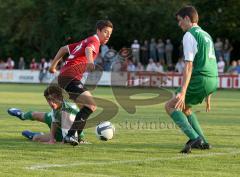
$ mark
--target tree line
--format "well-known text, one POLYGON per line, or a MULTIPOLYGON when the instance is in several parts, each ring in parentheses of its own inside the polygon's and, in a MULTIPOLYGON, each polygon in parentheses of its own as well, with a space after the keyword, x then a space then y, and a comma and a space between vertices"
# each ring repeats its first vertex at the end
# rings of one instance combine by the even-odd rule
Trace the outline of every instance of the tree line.
POLYGON ((0 58, 11 56, 16 59, 23 55, 28 61, 33 57, 39 58, 42 57, 53 57, 60 46, 81 40, 89 35, 94 34, 96 21, 100 19, 108 19, 112 21, 114 25, 114 31, 108 45, 113 47, 117 50, 124 46, 129 46, 135 38, 141 41, 154 37, 163 39, 170 38, 174 44, 180 44, 183 33, 178 27, 175 18, 175 14, 178 9, 184 5, 189 4, 194 5, 199 12, 200 18, 199 24, 215 38, 218 37, 227 37, 234 43, 239 46, 240 39, 238 14, 240 9, 240 1, 236 0, 165 0, 92 0, 50 0, 46 1, 38 0, 0 0, 0 58))

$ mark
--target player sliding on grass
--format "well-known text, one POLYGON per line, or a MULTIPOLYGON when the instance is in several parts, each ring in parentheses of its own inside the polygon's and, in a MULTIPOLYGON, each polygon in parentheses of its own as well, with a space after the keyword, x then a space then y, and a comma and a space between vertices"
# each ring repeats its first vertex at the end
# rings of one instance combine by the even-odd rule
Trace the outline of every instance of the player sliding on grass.
MULTIPOLYGON (((25 113, 20 110, 21 109, 12 108, 8 109, 8 113, 13 116, 15 116, 22 120, 35 120, 41 122, 46 123, 50 129, 50 134, 44 134, 37 132, 32 132, 27 130, 22 132, 22 135, 26 137, 31 140, 41 142, 46 142, 50 144, 53 144, 57 142, 62 142, 63 138, 67 133, 67 132, 70 128, 74 120, 76 114, 79 110, 75 106, 68 103, 64 101, 62 93, 63 90, 59 87, 54 85, 47 87, 44 92, 44 95, 49 105, 52 109, 52 111, 47 113, 43 112, 30 111, 25 113)), ((75 134, 75 136, 79 143, 86 143, 83 139, 84 135, 82 131, 79 135, 75 134)))
POLYGON ((210 145, 204 135, 200 125, 195 114, 191 111, 191 107, 202 102, 205 97, 206 105, 206 112, 210 111, 210 97, 213 92, 217 90, 218 82, 218 76, 216 60, 215 54, 213 46, 213 42, 211 36, 206 32, 201 29, 198 25, 198 14, 195 8, 191 6, 185 6, 176 13, 176 17, 178 22, 179 27, 185 32, 186 32, 183 38, 183 46, 185 62, 185 67, 183 73, 183 82, 181 88, 178 89, 176 95, 165 104, 166 111, 189 139, 185 146, 181 152, 184 153, 190 153, 192 148, 210 149, 210 145))
POLYGON ((87 71, 92 71, 95 69, 94 60, 97 56, 99 52, 99 48, 101 44, 106 44, 112 34, 113 26, 111 22, 107 20, 99 20, 96 25, 96 34, 81 41, 76 43, 67 45, 60 48, 53 60, 52 64, 48 70, 52 73, 56 72, 56 67, 60 60, 67 54, 68 54, 65 65, 61 69, 60 74, 58 77, 58 84, 69 93, 70 97, 78 106, 81 110, 77 114, 74 122, 71 128, 68 133, 64 138, 65 142, 74 145, 78 145, 78 142, 73 135, 74 135, 77 130, 79 135, 85 126, 86 122, 91 113, 96 110, 96 105, 94 100, 91 94, 85 87, 81 81, 83 74, 87 71))

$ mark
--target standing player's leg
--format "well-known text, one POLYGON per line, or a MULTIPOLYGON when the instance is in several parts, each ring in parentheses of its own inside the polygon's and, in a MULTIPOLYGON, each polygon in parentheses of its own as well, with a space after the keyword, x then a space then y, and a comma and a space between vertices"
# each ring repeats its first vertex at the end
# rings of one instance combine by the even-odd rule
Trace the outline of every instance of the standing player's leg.
POLYGON ((77 130, 80 135, 82 131, 86 124, 86 122, 88 118, 96 109, 96 104, 91 94, 84 86, 81 82, 81 81, 76 80, 72 80, 72 78, 63 77, 59 77, 58 80, 59 85, 68 92, 69 96, 69 98, 73 100, 77 105, 80 109, 80 110, 76 115, 75 119, 70 129, 69 128, 68 134, 64 137, 64 141, 65 143, 69 143, 73 145, 78 145, 79 143, 77 139, 76 139, 74 135, 77 130))
POLYGON ((80 109, 80 110, 76 115, 75 119, 69 131, 68 132, 67 136, 73 136, 77 130, 78 134, 81 134, 86 124, 86 122, 89 117, 96 109, 96 104, 90 92, 88 91, 84 91, 83 93, 78 96, 75 100, 75 102, 78 106, 80 109))
POLYGON ((202 139, 204 143, 202 145, 202 149, 210 149, 211 147, 211 145, 209 144, 207 139, 203 132, 203 131, 198 121, 196 114, 190 111, 190 112, 184 114, 187 116, 187 117, 190 124, 193 128, 198 134, 202 139))
POLYGON ((165 105, 166 112, 168 113, 173 120, 179 127, 188 138, 190 139, 184 148, 181 152, 183 153, 187 153, 191 152, 191 150, 192 146, 197 147, 197 146, 201 146, 201 139, 197 133, 192 127, 189 123, 186 116, 182 111, 175 109, 175 106, 177 102, 177 99, 174 97, 168 101, 165 105))
POLYGON ((202 138, 203 142, 201 149, 209 149, 212 147, 211 146, 208 142, 198 121, 196 114, 195 114, 191 111, 189 107, 192 105, 200 104, 207 96, 215 91, 216 91, 218 84, 218 79, 214 78, 204 77, 199 77, 195 79, 192 79, 192 84, 189 85, 186 98, 185 101, 188 106, 184 111, 184 112, 187 117, 189 122, 193 128, 198 134, 201 138, 202 138))
MULTIPOLYGON (((83 104, 84 106, 80 110, 85 109, 82 113, 81 111, 78 113, 79 115, 80 116, 76 115, 76 119, 77 118, 81 117, 81 115, 85 115, 85 119, 87 120, 92 113, 96 110, 96 106, 97 107, 92 95, 91 94, 89 91, 86 91, 82 93, 78 99, 77 97, 77 102, 80 102, 80 100, 85 100, 87 101, 83 104)), ((77 128, 78 140, 79 143, 84 144, 85 141, 83 140, 84 134, 83 135, 83 130, 86 124, 86 121, 85 121, 81 122, 81 119, 76 121, 80 121, 79 123, 79 127, 77 128)), ((79 106, 80 109, 81 105, 81 104, 77 106, 79 106)))

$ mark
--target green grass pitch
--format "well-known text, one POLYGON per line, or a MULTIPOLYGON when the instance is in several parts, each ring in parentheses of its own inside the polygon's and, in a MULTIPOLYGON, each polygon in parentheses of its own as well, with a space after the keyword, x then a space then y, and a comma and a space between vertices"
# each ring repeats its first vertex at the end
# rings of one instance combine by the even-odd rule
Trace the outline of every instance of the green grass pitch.
MULTIPOLYGON (((178 153, 180 151, 187 139, 179 129, 174 126, 171 120, 166 114, 164 110, 164 104, 137 106, 135 114, 129 114, 117 103, 119 109, 117 114, 111 121, 116 127, 116 132, 115 137, 111 141, 105 142, 101 141, 96 138, 94 128, 89 128, 85 131, 87 140, 93 143, 88 145, 80 145, 74 148, 69 145, 61 144, 49 145, 28 141, 20 134, 24 130, 29 130, 47 132, 49 131, 46 125, 33 121, 21 121, 8 115, 6 111, 9 107, 18 107, 25 111, 29 110, 46 111, 50 110, 43 96, 43 91, 47 85, 13 84, 0 84, 0 176, 6 177, 11 176, 27 176, 31 177, 36 176, 54 176, 69 177, 73 176, 96 177, 132 177, 136 176, 143 177, 205 177, 222 176, 237 177, 240 173, 240 101, 239 90, 220 90, 212 97, 212 109, 210 113, 205 113, 205 103, 194 108, 201 124, 210 142, 213 146, 213 150, 193 150, 191 154, 185 155, 178 153)), ((95 96, 116 102, 111 89, 107 87, 98 87, 94 92, 95 96)), ((133 98, 140 99, 144 99, 155 96, 150 94, 138 94, 133 98)))

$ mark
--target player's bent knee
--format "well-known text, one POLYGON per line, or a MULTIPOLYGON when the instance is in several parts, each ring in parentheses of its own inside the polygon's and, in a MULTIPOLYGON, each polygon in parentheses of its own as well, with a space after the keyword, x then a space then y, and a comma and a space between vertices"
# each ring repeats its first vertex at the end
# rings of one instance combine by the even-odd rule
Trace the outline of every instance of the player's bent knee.
POLYGON ((95 112, 97 108, 97 105, 91 105, 90 108, 93 112, 95 112))
POLYGON ((93 112, 95 112, 97 108, 97 105, 93 104, 95 105, 91 104, 93 105, 83 105, 83 107, 87 107, 88 108, 93 112))
POLYGON ((191 115, 192 113, 191 109, 189 108, 185 108, 183 111, 183 113, 187 116, 191 115))

